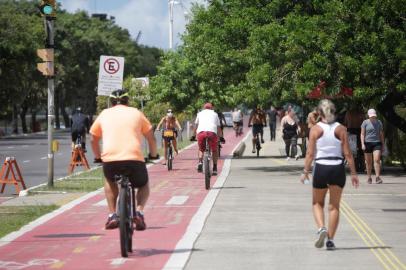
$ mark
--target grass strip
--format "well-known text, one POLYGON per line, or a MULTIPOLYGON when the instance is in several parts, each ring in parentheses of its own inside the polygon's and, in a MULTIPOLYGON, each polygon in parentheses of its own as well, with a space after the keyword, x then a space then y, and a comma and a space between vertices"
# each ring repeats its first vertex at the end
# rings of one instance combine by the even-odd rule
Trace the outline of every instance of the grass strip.
POLYGON ((12 232, 19 230, 23 226, 36 219, 60 207, 56 205, 39 205, 37 206, 0 206, 0 238, 12 232))

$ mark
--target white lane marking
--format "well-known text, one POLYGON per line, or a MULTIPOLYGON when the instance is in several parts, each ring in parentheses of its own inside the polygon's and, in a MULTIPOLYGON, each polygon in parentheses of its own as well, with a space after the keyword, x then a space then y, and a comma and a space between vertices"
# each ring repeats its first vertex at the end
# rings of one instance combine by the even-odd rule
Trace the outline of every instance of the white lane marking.
POLYGON ((113 259, 111 263, 111 265, 115 265, 115 266, 124 264, 128 259, 124 258, 115 258, 117 259, 113 259))
POLYGON ((19 237, 41 225, 47 222, 57 216, 69 210, 77 205, 94 196, 102 192, 103 188, 94 191, 83 196, 69 203, 64 205, 58 209, 55 210, 35 220, 24 226, 17 231, 11 233, 7 235, 0 239, 0 247, 10 243, 19 237))
POLYGON ((188 200, 189 196, 173 196, 171 199, 166 202, 166 205, 181 205, 183 204, 188 200))
POLYGON ((47 157, 42 157, 39 159, 43 160, 48 158, 47 157))
POLYGON ((95 206, 107 206, 107 200, 105 199, 102 200, 92 205, 95 206))
MULTIPOLYGON (((186 231, 182 238, 180 239, 171 255, 171 256, 165 265, 163 270, 179 270, 183 269, 191 254, 194 244, 201 232, 204 226, 206 219, 210 212, 213 207, 217 197, 221 189, 220 189, 224 184, 227 178, 230 171, 231 165, 231 158, 225 159, 222 171, 212 189, 208 193, 205 198, 200 207, 190 222, 186 231)), ((248 133, 233 150, 231 153, 235 151, 240 144, 247 140, 250 135, 249 131, 248 133)))
POLYGON ((23 148, 29 147, 29 145, 22 145, 23 148))
POLYGON ((342 194, 345 196, 375 196, 373 197, 378 196, 406 196, 406 194, 401 194, 385 193, 380 194, 370 193, 366 194, 368 193, 349 193, 347 194, 342 194))
POLYGON ((64 154, 60 152, 56 154, 58 155, 59 156, 63 155, 64 154))
POLYGON ((13 146, 10 146, 6 148, 11 149, 16 148, 13 146))
POLYGON ((27 163, 32 161, 31 160, 24 160, 23 163, 27 163))

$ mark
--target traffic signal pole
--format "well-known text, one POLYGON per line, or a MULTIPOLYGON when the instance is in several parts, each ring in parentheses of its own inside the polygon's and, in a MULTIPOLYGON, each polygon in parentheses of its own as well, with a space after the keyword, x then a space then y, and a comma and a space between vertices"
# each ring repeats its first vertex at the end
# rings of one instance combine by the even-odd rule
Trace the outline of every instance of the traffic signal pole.
MULTIPOLYGON (((47 174, 48 178, 48 187, 54 187, 54 154, 52 144, 53 140, 54 126, 55 115, 54 96, 54 75, 48 77, 48 81, 47 83, 48 87, 47 91, 48 95, 48 138, 48 170, 47 174)), ((51 48, 53 51, 54 45, 54 18, 44 17, 45 27, 46 32, 47 36, 46 41, 46 48, 51 48)))

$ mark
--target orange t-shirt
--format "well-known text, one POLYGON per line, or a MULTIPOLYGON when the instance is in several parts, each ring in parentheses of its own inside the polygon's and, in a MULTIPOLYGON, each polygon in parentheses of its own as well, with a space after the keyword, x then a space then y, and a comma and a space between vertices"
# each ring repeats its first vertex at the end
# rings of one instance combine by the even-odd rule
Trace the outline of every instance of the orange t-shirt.
POLYGON ((96 119, 90 129, 91 134, 97 137, 101 137, 103 141, 103 149, 101 155, 103 162, 130 160, 144 161, 144 157, 142 149, 142 138, 151 130, 152 125, 142 112, 135 108, 122 105, 117 105, 111 108, 103 110, 99 116, 96 119))

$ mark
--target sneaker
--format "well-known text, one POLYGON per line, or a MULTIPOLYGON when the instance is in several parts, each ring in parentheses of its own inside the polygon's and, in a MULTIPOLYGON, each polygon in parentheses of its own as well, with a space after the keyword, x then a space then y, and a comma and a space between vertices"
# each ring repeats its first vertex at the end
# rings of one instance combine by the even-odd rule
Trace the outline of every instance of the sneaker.
POLYGON ((257 151, 254 149, 253 148, 252 153, 255 153, 257 151))
POLYGON ((290 157, 288 157, 287 156, 286 161, 289 161, 290 159, 290 157))
POLYGON ((298 160, 299 159, 299 155, 296 155, 295 158, 295 160, 298 160))
POLYGON ((324 245, 325 238, 327 237, 327 229, 324 227, 323 227, 319 229, 317 233, 318 237, 315 243, 315 247, 318 248, 322 248, 324 245))
POLYGON ((200 172, 204 171, 203 170, 203 163, 201 162, 199 162, 197 167, 197 171, 200 172))
POLYGON ((110 216, 109 216, 107 221, 105 225, 105 229, 107 230, 116 229, 119 225, 119 218, 117 214, 115 213, 110 216))
POLYGON ((372 178, 370 176, 367 180, 368 185, 369 184, 372 184, 372 178))
POLYGON ((382 184, 383 182, 381 178, 380 177, 376 177, 376 184, 382 184))
POLYGON ((329 250, 335 250, 336 248, 334 243, 333 240, 329 239, 328 241, 327 239, 326 245, 326 249, 329 250))
POLYGON ((213 176, 217 175, 217 166, 213 166, 212 174, 213 176))
POLYGON ((136 215, 134 218, 134 222, 136 226, 135 225, 135 230, 140 231, 142 231, 146 229, 146 224, 144 219, 144 215, 140 212, 138 211, 137 210, 136 215))

